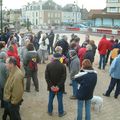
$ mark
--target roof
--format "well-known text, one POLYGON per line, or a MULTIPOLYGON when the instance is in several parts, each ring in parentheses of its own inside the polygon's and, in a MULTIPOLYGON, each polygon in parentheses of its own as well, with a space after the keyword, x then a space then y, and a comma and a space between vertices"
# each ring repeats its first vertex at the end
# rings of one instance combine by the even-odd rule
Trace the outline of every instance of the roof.
POLYGON ((44 2, 42 6, 43 10, 61 10, 63 8, 61 6, 57 4, 52 0, 47 0, 49 1, 44 2))
MULTIPOLYGON (((73 4, 67 4, 61 9, 64 11, 71 12, 75 11, 73 10, 75 6, 74 4, 73 4)), ((78 5, 77 7, 77 11, 80 11, 80 7, 78 5)))
POLYGON ((102 14, 103 13, 103 9, 91 9, 89 12, 89 18, 92 18, 92 16, 98 14, 102 14))

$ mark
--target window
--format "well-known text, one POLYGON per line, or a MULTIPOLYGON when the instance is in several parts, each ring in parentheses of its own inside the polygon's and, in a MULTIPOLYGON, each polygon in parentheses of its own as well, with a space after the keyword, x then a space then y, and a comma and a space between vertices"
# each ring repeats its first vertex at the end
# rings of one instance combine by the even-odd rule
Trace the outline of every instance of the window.
POLYGON ((118 2, 118 0, 108 0, 108 2, 114 3, 118 2))
POLYGON ((48 13, 48 19, 50 17, 50 13, 48 13))
POLYGON ((36 12, 36 17, 38 17, 38 12, 36 12))
POLYGON ((109 12, 118 12, 118 9, 115 7, 110 7, 109 12))

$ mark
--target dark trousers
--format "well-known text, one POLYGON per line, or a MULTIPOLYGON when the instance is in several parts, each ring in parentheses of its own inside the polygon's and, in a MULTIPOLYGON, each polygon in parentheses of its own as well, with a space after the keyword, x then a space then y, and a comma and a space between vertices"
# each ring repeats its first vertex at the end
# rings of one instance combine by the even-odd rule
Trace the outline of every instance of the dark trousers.
POLYGON ((100 55, 99 68, 102 69, 100 68, 105 69, 105 55, 100 55))
MULTIPOLYGON (((64 110, 63 105, 63 91, 62 93, 61 91, 57 93, 58 106, 58 110, 59 114, 63 114, 64 110)), ((48 112, 51 113, 53 112, 53 101, 55 97, 56 94, 54 92, 50 91, 49 94, 49 99, 48 108, 48 112)))
POLYGON ((1 88, 1 94, 2 92, 1 99, 1 108, 5 107, 4 106, 3 96, 3 92, 4 90, 5 89, 1 88))
POLYGON ((54 49, 53 48, 53 44, 49 44, 48 47, 48 51, 49 55, 52 54, 53 54, 54 49))
POLYGON ((4 113, 2 119, 2 120, 6 120, 8 115, 10 119, 11 120, 21 120, 20 113, 19 114, 20 106, 19 104, 15 105, 10 104, 12 103, 5 102, 5 108, 4 113))
POLYGON ((32 78, 35 88, 35 90, 39 90, 39 84, 37 75, 37 71, 31 72, 31 75, 29 76, 27 76, 26 86, 26 90, 29 91, 30 91, 31 82, 31 78, 32 78))
POLYGON ((106 60, 106 64, 107 64, 109 57, 111 50, 109 50, 107 51, 106 60))
POLYGON ((120 92, 120 79, 111 78, 110 84, 108 90, 107 89, 106 94, 108 97, 116 85, 115 95, 113 96, 117 97, 118 97, 118 96, 120 92))

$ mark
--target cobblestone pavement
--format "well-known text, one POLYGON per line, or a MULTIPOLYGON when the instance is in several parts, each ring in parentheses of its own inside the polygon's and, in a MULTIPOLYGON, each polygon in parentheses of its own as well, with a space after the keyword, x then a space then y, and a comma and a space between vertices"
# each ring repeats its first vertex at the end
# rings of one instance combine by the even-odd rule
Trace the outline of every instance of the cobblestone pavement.
MULTIPOLYGON (((66 91, 67 93, 68 94, 64 95, 64 108, 66 112, 67 110, 67 115, 61 118, 58 117, 57 112, 57 101, 55 98, 54 105, 54 115, 51 117, 47 115, 47 111, 48 95, 46 83, 44 77, 45 65, 39 65, 39 73, 38 71, 39 81, 40 91, 41 92, 37 93, 34 91, 34 87, 32 84, 31 89, 31 93, 24 93, 24 101, 21 107, 21 111, 20 111, 22 118, 22 120, 62 120, 73 120, 76 118, 77 106, 77 101, 70 100, 69 97, 71 96, 72 90, 70 86, 69 85, 70 80, 69 77, 69 73, 68 75, 66 83, 66 91)), ((120 98, 116 99, 114 99, 114 91, 109 98, 105 97, 102 96, 102 93, 105 92, 106 88, 107 88, 110 81, 110 78, 108 73, 109 67, 109 65, 108 64, 105 70, 99 70, 97 69, 98 65, 98 54, 94 63, 94 67, 98 73, 98 80, 94 95, 97 95, 103 97, 104 103, 103 101, 103 106, 101 112, 97 114, 92 111, 92 120, 120 120, 120 98)), ((0 120, 3 112, 4 111, 0 109, 0 120)), ((93 37, 96 42, 98 42, 99 38, 95 37, 93 37)), ((81 38, 83 37, 82 35, 81 38)))

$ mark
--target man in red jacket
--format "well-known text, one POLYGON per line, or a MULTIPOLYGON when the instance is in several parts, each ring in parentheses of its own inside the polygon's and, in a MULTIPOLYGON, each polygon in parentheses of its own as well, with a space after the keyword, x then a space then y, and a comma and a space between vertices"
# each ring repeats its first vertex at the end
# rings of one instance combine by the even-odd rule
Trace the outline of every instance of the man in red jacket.
POLYGON ((109 41, 108 39, 108 49, 106 57, 106 64, 107 64, 109 57, 110 53, 112 50, 115 42, 114 41, 114 36, 112 36, 111 36, 109 41))
POLYGON ((99 69, 103 68, 101 69, 105 69, 105 61, 106 63, 105 59, 106 61, 106 56, 108 48, 108 40, 106 39, 106 35, 103 35, 103 37, 100 41, 98 45, 98 50, 100 55, 99 68, 99 69))

